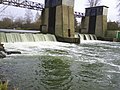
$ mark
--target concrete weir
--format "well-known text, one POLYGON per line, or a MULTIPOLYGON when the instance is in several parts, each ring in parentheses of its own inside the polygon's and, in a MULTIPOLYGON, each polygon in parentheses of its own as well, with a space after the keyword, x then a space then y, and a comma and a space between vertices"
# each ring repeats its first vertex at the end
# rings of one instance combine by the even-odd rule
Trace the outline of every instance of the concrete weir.
POLYGON ((80 38, 67 38, 63 37, 65 38, 61 37, 56 37, 57 41, 61 42, 72 43, 80 44, 80 38))
POLYGON ((23 42, 34 42, 49 41, 56 41, 56 39, 55 35, 49 34, 43 34, 39 32, 41 31, 37 31, 33 30, 35 31, 27 30, 19 30, 5 29, 0 29, 0 58, 3 58, 7 56, 5 55, 14 54, 21 54, 21 52, 17 51, 6 51, 4 48, 4 43, 8 43, 23 42))
POLYGON ((22 30, 11 30, 7 29, 9 30, 5 29, 6 30, 3 29, 1 30, 0 31, 0 42, 10 43, 19 42, 33 42, 48 41, 56 41, 56 39, 54 35, 50 34, 43 34, 39 32, 41 31, 36 31, 22 30))
POLYGON ((5 52, 7 54, 16 54, 14 53, 20 54, 20 52, 14 51, 5 51, 5 50, 2 43, 1 45, 1 42, 8 42, 12 43, 17 42, 30 42, 49 41, 57 41, 71 43, 75 43, 79 44, 81 40, 94 40, 98 39, 96 37, 104 38, 106 36, 107 24, 107 11, 108 11, 106 6, 101 6, 86 8, 86 10, 85 17, 82 18, 81 29, 81 34, 79 31, 76 35, 75 29, 74 10, 74 0, 45 0, 45 7, 42 11, 41 18, 41 22, 40 31, 22 30, 12 30, 0 29, 0 55, 3 55, 1 57, 5 57, 4 53, 1 52, 5 52))

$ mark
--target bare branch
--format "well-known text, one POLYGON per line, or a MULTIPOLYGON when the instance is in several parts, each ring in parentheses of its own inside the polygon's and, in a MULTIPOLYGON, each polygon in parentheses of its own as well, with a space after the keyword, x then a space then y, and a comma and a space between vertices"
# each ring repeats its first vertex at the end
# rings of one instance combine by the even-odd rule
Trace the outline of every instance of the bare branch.
POLYGON ((88 5, 87 3, 87 5, 91 7, 98 6, 101 2, 101 0, 87 0, 88 5))

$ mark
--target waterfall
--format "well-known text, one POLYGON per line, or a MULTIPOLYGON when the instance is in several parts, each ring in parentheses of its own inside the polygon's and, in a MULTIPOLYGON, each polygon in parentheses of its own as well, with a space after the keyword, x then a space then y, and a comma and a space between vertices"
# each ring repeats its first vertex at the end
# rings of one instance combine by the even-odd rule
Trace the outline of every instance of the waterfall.
POLYGON ((28 42, 27 38, 25 34, 20 34, 21 40, 21 42, 28 42))
POLYGON ((56 41, 56 37, 54 35, 48 34, 40 34, 26 33, 10 33, 0 32, 0 42, 14 42, 12 43, 17 42, 34 42, 47 41, 56 41))
POLYGON ((96 35, 93 35, 95 41, 96 39, 97 41, 97 39, 96 35))
POLYGON ((46 34, 48 35, 45 35, 46 40, 51 41, 57 41, 54 35, 46 34), (48 39, 48 37, 49 37, 49 38, 48 39))
POLYGON ((94 36, 90 34, 91 41, 92 40, 94 40, 94 36))
POLYGON ((92 34, 79 34, 80 40, 82 41, 84 41, 87 40, 85 41, 90 40, 97 40, 97 39, 96 35, 92 34))
POLYGON ((33 34, 33 35, 35 42, 44 41, 45 41, 45 40, 42 34, 33 34))
POLYGON ((89 34, 85 34, 86 40, 91 40, 89 34))
POLYGON ((79 34, 80 38, 80 40, 84 40, 84 34, 79 34))
POLYGON ((0 42, 7 42, 6 34, 1 32, 0 35, 0 42))

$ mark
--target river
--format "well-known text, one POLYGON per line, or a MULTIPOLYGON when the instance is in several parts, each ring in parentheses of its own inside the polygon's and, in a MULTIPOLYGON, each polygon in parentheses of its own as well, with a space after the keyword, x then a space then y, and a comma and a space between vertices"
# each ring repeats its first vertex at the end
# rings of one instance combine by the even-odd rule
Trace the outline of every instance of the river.
POLYGON ((8 50, 14 50, 21 51, 22 54, 14 55, 9 55, 5 58, 4 59, 0 59, 0 80, 9 80, 9 90, 13 87, 17 87, 21 90, 120 90, 120 43, 114 42, 95 41, 85 42, 81 44, 72 44, 57 42, 49 42, 45 41, 47 42, 33 42, 11 43, 4 43, 5 49, 8 50))

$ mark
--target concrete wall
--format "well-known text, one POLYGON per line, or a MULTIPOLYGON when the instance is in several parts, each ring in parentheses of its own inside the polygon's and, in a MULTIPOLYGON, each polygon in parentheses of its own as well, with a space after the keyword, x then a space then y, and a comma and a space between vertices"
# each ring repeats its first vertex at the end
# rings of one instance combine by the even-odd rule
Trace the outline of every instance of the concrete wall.
POLYGON ((69 21, 68 21, 70 25, 69 28, 70 26, 70 31, 72 39, 75 35, 75 26, 74 13, 74 8, 73 7, 69 7, 69 21))
POLYGON ((96 27, 95 34, 98 38, 99 37, 103 36, 103 17, 104 16, 101 15, 97 16, 96 23, 96 27))
POLYGON ((62 19, 63 23, 63 37, 67 37, 68 35, 68 29, 70 28, 69 19, 69 14, 68 16, 69 12, 68 10, 69 10, 67 6, 62 5, 63 15, 63 21, 62 19))
POLYGON ((81 33, 86 34, 88 33, 89 21, 89 17, 87 15, 86 17, 82 17, 84 18, 81 23, 81 33))
POLYGON ((97 37, 105 37, 107 32, 107 16, 105 15, 99 15, 98 17, 97 15, 96 24, 96 28, 95 33, 97 37))
POLYGON ((41 18, 42 16, 41 20, 41 22, 42 20, 41 25, 45 25, 46 26, 46 30, 45 30, 41 32, 47 33, 48 31, 48 24, 49 12, 49 8, 45 8, 42 12, 41 16, 42 14, 41 18))
POLYGON ((107 33, 107 15, 103 15, 103 30, 102 28, 103 32, 103 37, 106 37, 107 33))
POLYGON ((108 12, 108 7, 103 7, 103 15, 107 16, 108 12))
POLYGON ((76 0, 62 0, 62 5, 71 6, 69 7, 74 7, 74 1, 76 0))
POLYGON ((62 6, 57 6, 56 9, 56 20, 55 31, 55 35, 58 36, 62 37, 63 35, 63 27, 62 23, 63 21, 63 17, 62 6))
POLYGON ((55 27, 56 25, 55 30, 55 35, 58 36, 65 37, 69 37, 69 29, 70 31, 70 37, 74 37, 75 33, 74 35, 75 31, 74 22, 74 13, 73 9, 74 11, 73 7, 71 7, 64 5, 59 5, 61 6, 57 6, 56 9, 56 23, 55 27))

